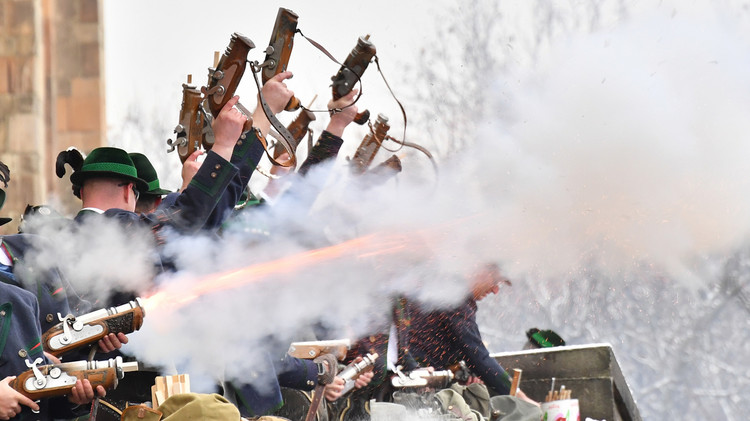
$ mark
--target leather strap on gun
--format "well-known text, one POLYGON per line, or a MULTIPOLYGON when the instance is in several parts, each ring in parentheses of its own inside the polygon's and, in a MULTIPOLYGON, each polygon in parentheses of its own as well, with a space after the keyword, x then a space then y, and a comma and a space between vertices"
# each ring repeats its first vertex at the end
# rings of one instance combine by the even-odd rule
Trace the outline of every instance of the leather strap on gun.
POLYGON ((98 341, 110 333, 123 333, 128 334, 141 328, 145 314, 139 297, 134 300, 120 306, 102 309, 79 316, 68 315, 64 317, 58 313, 59 323, 42 334, 42 342, 44 350, 55 356, 59 356, 72 350, 98 341))
MULTIPOLYGON (((386 79, 380 67, 378 56, 375 56, 374 60, 380 74, 386 86, 401 110, 404 122, 403 139, 399 140, 388 135, 387 138, 403 146, 410 147, 419 151, 426 155, 430 160, 436 172, 437 172, 437 166, 431 153, 425 148, 420 145, 406 141, 406 136, 407 118, 404 107, 396 97, 386 79)), ((383 148, 392 152, 396 152, 398 150, 391 150, 383 148)))
POLYGON ((187 83, 183 84, 183 96, 178 125, 174 128, 175 140, 170 139, 166 140, 169 147, 167 153, 177 150, 180 160, 184 163, 189 156, 204 143, 214 143, 204 141, 205 133, 204 129, 206 122, 204 111, 202 106, 203 96, 196 86, 192 85, 192 75, 188 75, 187 83))
MULTIPOLYGON (((333 61, 343 67, 338 71, 342 74, 342 69, 345 69, 341 77, 338 74, 332 78, 335 86, 337 78, 340 78, 341 93, 348 86, 346 93, 350 92, 356 82, 362 82, 360 78, 369 62, 373 58, 379 73, 390 93, 400 108, 404 120, 403 140, 399 140, 388 136, 388 138, 403 146, 414 148, 425 154, 431 161, 435 170, 437 169, 434 159, 429 151, 425 148, 419 145, 406 141, 407 116, 404 107, 395 95, 384 75, 380 66, 378 57, 375 52, 375 47, 367 44, 369 41, 369 36, 359 38, 358 43, 347 58, 347 62, 353 55, 352 61, 360 65, 361 72, 359 74, 348 66, 340 63, 321 45, 315 41, 307 37, 300 30, 296 30, 300 35, 321 51, 333 61), (349 67, 349 72, 345 71, 349 67)), ((369 114, 363 118, 359 118, 364 112, 357 115, 358 119, 354 120, 359 124, 364 124, 369 118, 369 114)), ((362 94, 362 89, 361 89, 352 104, 356 103, 362 94)), ((336 90, 334 86, 334 99, 336 99, 336 90)))
POLYGON ((107 390, 116 388, 119 380, 123 378, 125 373, 138 370, 138 362, 123 362, 121 356, 113 359, 98 361, 79 361, 59 364, 39 365, 44 360, 37 358, 33 363, 27 360, 26 364, 30 369, 22 373, 9 383, 10 387, 33 400, 50 397, 66 395, 70 393, 77 381, 87 379, 93 388, 101 385, 107 390))
MULTIPOLYGON (((266 55, 265 61, 260 66, 262 69, 262 80, 263 84, 279 73, 286 71, 291 54, 299 16, 289 9, 279 8, 269 44, 265 51, 266 55)), ((294 111, 300 107, 300 102, 296 97, 292 97, 284 109, 288 111, 294 111)))
POLYGON ((256 132, 259 140, 264 147, 270 160, 274 165, 278 165, 284 167, 295 167, 297 163, 296 158, 296 152, 297 142, 286 127, 278 120, 263 97, 261 85, 257 75, 261 70, 259 62, 250 62, 251 68, 258 91, 258 96, 260 105, 271 126, 280 135, 277 145, 284 149, 278 155, 286 151, 289 157, 286 161, 278 161, 269 151, 269 146, 267 141, 258 130, 256 132))
POLYGON ((327 353, 323 353, 314 359, 314 361, 318 366, 318 383, 314 390, 310 407, 305 418, 305 421, 312 421, 314 420, 319 409, 326 385, 332 383, 336 375, 337 365, 336 360, 340 358, 333 354, 327 353))
MULTIPOLYGON (((308 109, 303 108, 295 118, 287 127, 288 130, 292 137, 296 142, 297 148, 307 133, 308 136, 308 152, 312 147, 312 132, 309 128, 310 123, 316 120, 316 117, 314 113, 308 109)), ((278 147, 274 147, 274 159, 278 160, 285 151, 277 142, 278 147)), ((278 141, 278 137, 274 136, 277 139, 278 141)))

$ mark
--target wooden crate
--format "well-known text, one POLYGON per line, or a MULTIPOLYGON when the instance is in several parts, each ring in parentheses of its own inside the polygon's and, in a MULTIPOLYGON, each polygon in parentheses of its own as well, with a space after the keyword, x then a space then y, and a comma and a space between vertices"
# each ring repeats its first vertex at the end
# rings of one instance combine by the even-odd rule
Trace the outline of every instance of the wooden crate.
POLYGON ((510 373, 515 368, 523 370, 519 387, 532 399, 542 403, 551 387, 551 378, 555 377, 555 390, 559 390, 561 385, 572 391, 572 399, 579 399, 580 419, 584 420, 588 417, 598 420, 617 421, 641 421, 641 417, 626 381, 618 364, 611 346, 607 344, 591 344, 589 345, 556 347, 512 352, 496 353, 491 355, 510 373))

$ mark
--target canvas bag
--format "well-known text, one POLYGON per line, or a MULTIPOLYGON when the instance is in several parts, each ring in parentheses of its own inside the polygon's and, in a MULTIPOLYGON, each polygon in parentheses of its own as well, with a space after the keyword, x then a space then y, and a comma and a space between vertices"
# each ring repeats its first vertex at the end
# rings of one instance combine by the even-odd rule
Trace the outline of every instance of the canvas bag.
POLYGON ((493 412, 493 419, 496 412, 499 416, 498 421, 537 421, 541 420, 543 414, 541 408, 531 403, 514 396, 506 395, 500 395, 490 398, 490 405, 493 412))
POLYGON ((121 421, 157 421, 169 419, 177 421, 190 420, 221 421, 240 421, 240 414, 238 409, 221 395, 215 394, 182 393, 171 396, 155 410, 144 405, 136 405, 126 408, 122 414, 121 421))
POLYGON ((449 388, 441 390, 434 395, 440 403, 442 409, 445 413, 453 416, 462 421, 483 421, 482 415, 478 412, 472 409, 466 402, 462 395, 455 390, 449 388))
POLYGON ((488 419, 490 418, 490 395, 486 385, 479 383, 473 383, 469 385, 462 385, 455 383, 450 386, 451 388, 460 394, 471 408, 481 414, 483 418, 488 419))

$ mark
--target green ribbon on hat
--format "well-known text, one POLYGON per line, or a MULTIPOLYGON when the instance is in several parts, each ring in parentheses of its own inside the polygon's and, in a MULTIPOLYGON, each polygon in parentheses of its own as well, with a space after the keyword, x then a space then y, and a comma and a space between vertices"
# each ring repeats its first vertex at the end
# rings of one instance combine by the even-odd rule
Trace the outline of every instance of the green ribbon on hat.
POLYGON ((135 167, 131 165, 115 163, 103 162, 98 163, 92 163, 84 165, 81 169, 82 172, 111 172, 129 176, 137 179, 137 173, 135 167))

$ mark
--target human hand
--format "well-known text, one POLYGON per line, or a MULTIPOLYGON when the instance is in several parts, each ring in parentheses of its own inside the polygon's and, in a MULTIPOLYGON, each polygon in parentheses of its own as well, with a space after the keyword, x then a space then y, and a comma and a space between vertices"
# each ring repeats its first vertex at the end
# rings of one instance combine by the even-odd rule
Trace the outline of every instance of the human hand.
POLYGON ((21 412, 22 408, 21 405, 26 406, 37 412, 40 408, 34 401, 10 387, 9 383, 17 377, 13 376, 9 376, 0 381, 0 420, 8 420, 14 417, 21 412))
POLYGON ((180 191, 184 191, 197 173, 200 168, 202 164, 202 161, 198 161, 198 158, 206 152, 197 148, 185 161, 183 164, 181 174, 183 182, 182 186, 180 191))
POLYGON ((473 384, 476 383, 480 384, 484 384, 484 383, 481 379, 481 378, 474 376, 469 376, 465 383, 467 385, 473 384))
POLYGON ((235 107, 239 100, 239 96, 236 95, 228 100, 213 122, 212 127, 214 134, 214 144, 211 149, 229 162, 233 149, 243 130, 243 127, 248 117, 235 107))
POLYGON ((334 100, 329 101, 328 106, 328 110, 341 110, 331 113, 331 119, 326 129, 326 130, 340 138, 343 134, 344 130, 354 119, 358 113, 358 109, 356 105, 353 105, 354 98, 358 92, 357 88, 348 93, 348 94, 334 101, 334 100))
POLYGON ((345 382, 342 378, 336 376, 331 383, 326 385, 324 391, 324 395, 328 401, 332 402, 336 400, 341 397, 345 382))
MULTIPOLYGON (((81 380, 77 380, 75 385, 68 395, 68 400, 72 403, 78 405, 83 405, 92 402, 95 396, 95 391, 88 379, 81 380)), ((99 385, 96 388, 96 396, 102 397, 106 396, 106 391, 103 386, 99 385)))
POLYGON ((371 370, 366 372, 362 373, 356 378, 355 383, 355 387, 359 389, 364 387, 368 385, 370 383, 374 376, 374 371, 371 370))
POLYGON ((293 74, 289 71, 285 71, 274 76, 265 83, 262 88, 262 93, 265 100, 272 112, 276 114, 284 110, 287 104, 294 95, 294 93, 285 85, 284 80, 292 78, 293 74))
POLYGON ((98 341, 98 346, 100 351, 105 353, 111 352, 122 347, 122 345, 128 343, 128 338, 124 333, 120 332, 116 334, 112 333, 105 336, 98 341))
POLYGON ((338 371, 338 363, 336 358, 333 354, 327 353, 321 354, 312 361, 318 365, 318 383, 325 385, 333 382, 338 371))
MULTIPOLYGON (((262 95, 274 115, 284 110, 288 102, 294 95, 293 91, 289 90, 283 81, 290 78, 294 75, 289 71, 285 71, 274 76, 265 83, 262 88, 262 95)), ((253 115, 254 126, 259 129, 264 136, 267 135, 271 124, 264 112, 260 103, 260 95, 258 98, 258 104, 253 115)))

